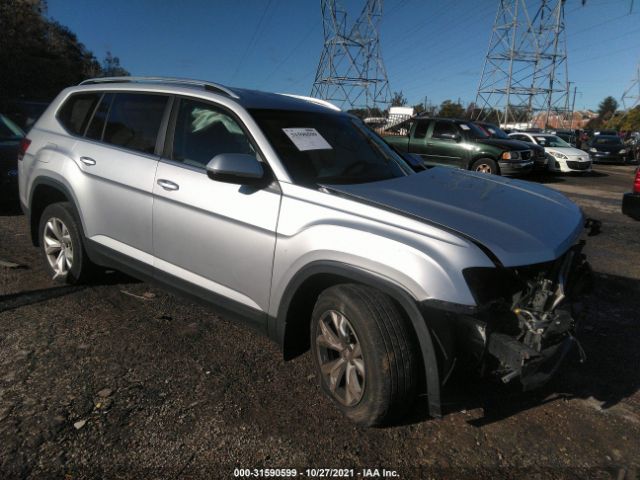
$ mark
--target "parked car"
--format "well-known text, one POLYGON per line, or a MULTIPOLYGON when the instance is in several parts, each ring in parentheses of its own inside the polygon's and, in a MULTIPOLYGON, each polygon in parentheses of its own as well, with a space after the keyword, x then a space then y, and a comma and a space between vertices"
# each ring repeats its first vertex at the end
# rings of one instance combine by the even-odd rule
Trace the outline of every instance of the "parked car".
POLYGON ((589 154, 581 150, 576 149, 556 135, 540 133, 535 133, 519 132, 510 134, 510 138, 533 143, 544 147, 545 151, 549 156, 548 169, 555 172, 587 172, 592 170, 592 163, 589 158, 589 154))
POLYGON ((563 140, 571 146, 575 148, 577 144, 578 138, 574 130, 556 130, 555 131, 547 132, 555 135, 563 140))
POLYGON ((0 193, 5 197, 15 197, 17 192, 18 182, 17 170, 18 155, 20 143, 24 136, 24 132, 8 118, 4 115, 0 114, 0 193))
POLYGON ((24 131, 27 132, 49 105, 47 102, 37 101, 15 100, 9 102, 5 114, 17 125, 24 131))
MULTIPOLYGON (((431 415, 439 416, 442 385, 463 358, 506 382, 518 378, 526 389, 547 382, 575 341, 572 308, 588 271, 580 240, 586 223, 580 209, 562 194, 540 185, 439 166, 417 173, 363 122, 322 100, 245 90, 192 80, 124 77, 90 80, 61 92, 28 134, 19 161, 20 198, 35 245, 40 248, 47 270, 55 280, 74 284, 87 280, 97 266, 119 269, 215 305, 224 315, 242 320, 278 343, 288 360, 310 349, 321 388, 346 416, 360 425, 382 424, 405 412, 424 384, 431 415)), ((464 137, 469 147, 483 152, 490 146, 509 152, 510 141, 474 142, 464 137)), ((477 131, 472 124, 452 122, 462 132, 477 131)), ((283 396, 296 390, 283 386, 283 396)))
POLYGON ((635 170, 634 185, 633 183, 632 191, 623 195, 622 208, 622 213, 636 220, 640 220, 640 167, 635 170))
MULTIPOLYGON (((548 159, 544 147, 540 146, 535 143, 525 141, 523 148, 531 149, 533 153, 534 167, 535 170, 546 170, 548 167, 548 159)), ((474 123, 482 128, 493 138, 508 140, 514 140, 507 133, 496 125, 488 122, 476 121, 474 123)))
POLYGON ((624 163, 630 158, 631 152, 623 143, 619 136, 615 135, 605 135, 599 134, 594 137, 589 144, 589 150, 588 150, 590 157, 594 163, 600 162, 605 163, 624 163))
POLYGON ((392 135, 383 133, 383 139, 399 151, 418 154, 422 157, 426 165, 445 165, 485 173, 508 175, 520 175, 529 173, 533 167, 533 151, 521 143, 506 139, 494 139, 483 129, 469 121, 441 118, 416 117, 400 126, 407 134, 392 135))

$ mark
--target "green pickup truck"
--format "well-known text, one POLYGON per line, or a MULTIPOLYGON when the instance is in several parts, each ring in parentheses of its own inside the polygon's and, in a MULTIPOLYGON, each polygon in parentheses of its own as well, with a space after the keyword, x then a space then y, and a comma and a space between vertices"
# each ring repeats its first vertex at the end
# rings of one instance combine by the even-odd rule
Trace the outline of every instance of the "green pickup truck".
POLYGON ((507 175, 520 175, 529 173, 533 167, 533 152, 527 144, 519 141, 493 138, 480 126, 470 121, 442 118, 431 118, 415 117, 394 127, 393 132, 382 133, 384 140, 399 152, 419 155, 426 166, 443 165, 489 173, 507 175))

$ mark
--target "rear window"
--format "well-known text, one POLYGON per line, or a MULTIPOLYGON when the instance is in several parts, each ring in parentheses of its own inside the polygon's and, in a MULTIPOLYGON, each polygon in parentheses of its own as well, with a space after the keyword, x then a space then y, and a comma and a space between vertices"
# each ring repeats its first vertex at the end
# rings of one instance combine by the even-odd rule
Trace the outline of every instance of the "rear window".
POLYGON ((112 103, 109 112, 103 136, 103 141, 110 144, 146 153, 154 153, 158 133, 167 101, 167 97, 163 95, 131 93, 117 93, 112 103))
POLYGON ((83 135, 90 117, 101 96, 100 92, 80 94, 72 94, 65 102, 58 112, 57 117, 60 122, 70 133, 78 135, 83 135))

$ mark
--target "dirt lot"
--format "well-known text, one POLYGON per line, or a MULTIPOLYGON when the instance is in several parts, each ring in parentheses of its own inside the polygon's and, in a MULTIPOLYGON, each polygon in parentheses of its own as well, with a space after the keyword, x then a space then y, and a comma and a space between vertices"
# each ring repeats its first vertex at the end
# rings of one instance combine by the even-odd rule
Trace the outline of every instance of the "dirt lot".
POLYGON ((637 479, 640 472, 640 224, 620 215, 620 194, 631 187, 632 166, 601 166, 590 176, 542 177, 536 179, 571 196, 589 215, 602 220, 604 233, 590 240, 587 252, 598 277, 586 321, 580 326, 579 337, 589 359, 582 365, 573 357, 553 382, 539 392, 523 394, 507 387, 474 381, 459 374, 445 389, 446 415, 440 420, 425 419, 423 399, 400 427, 365 430, 349 425, 320 393, 308 355, 284 364, 275 344, 218 316, 213 312, 116 273, 106 274, 97 284, 85 287, 52 286, 35 248, 30 245, 24 217, 8 207, 0 214, 0 259, 22 264, 22 268, 0 267, 0 478, 233 478, 235 468, 355 468, 356 478, 363 478, 361 468, 395 469, 399 478, 592 478, 637 479))

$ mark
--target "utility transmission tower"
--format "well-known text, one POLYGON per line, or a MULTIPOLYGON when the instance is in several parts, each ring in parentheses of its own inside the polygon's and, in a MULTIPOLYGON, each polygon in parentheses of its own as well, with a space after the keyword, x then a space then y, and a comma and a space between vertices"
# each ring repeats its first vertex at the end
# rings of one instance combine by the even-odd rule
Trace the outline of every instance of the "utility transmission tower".
POLYGON ((640 104, 640 62, 637 68, 636 75, 628 89, 624 92, 621 98, 623 106, 625 110, 634 108, 640 104))
POLYGON ((545 126, 554 118, 559 127, 569 124, 569 90, 565 33, 564 0, 500 0, 476 97, 476 118, 498 120, 501 124, 512 123, 529 123, 535 118, 542 120, 545 126))
POLYGON ((354 108, 371 108, 391 102, 391 95, 387 75, 381 56, 378 31, 378 27, 382 16, 383 0, 367 0, 359 16, 349 30, 347 24, 347 11, 334 0, 321 0, 324 32, 324 45, 318 66, 311 96, 331 101, 341 107, 354 108))

